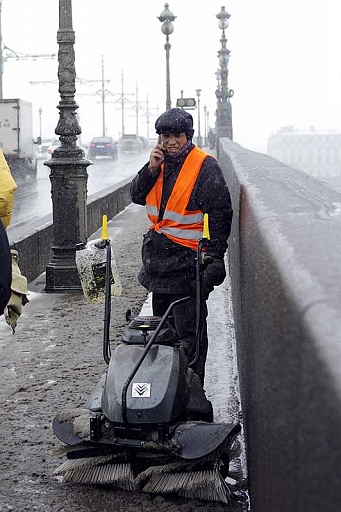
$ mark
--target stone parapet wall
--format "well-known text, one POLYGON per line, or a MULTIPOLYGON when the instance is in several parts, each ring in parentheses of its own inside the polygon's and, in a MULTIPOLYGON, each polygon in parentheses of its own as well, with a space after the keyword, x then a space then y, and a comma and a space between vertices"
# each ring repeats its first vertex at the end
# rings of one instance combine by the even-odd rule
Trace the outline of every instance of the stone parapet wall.
MULTIPOLYGON (((20 259, 20 266, 22 274, 26 276, 29 282, 33 281, 46 270, 46 266, 50 261, 52 256, 53 234, 53 228, 52 221, 52 217, 48 216, 44 225, 37 229, 16 238, 12 236, 11 241, 12 246, 18 250, 20 259)), ((101 227, 102 223, 102 217, 105 213, 110 220, 132 202, 129 193, 131 179, 127 179, 100 193, 93 195, 88 202, 87 209, 87 236, 89 237, 101 227)))
POLYGON ((304 172, 292 169, 266 155, 249 151, 226 139, 220 139, 219 158, 231 191, 234 210, 234 220, 229 246, 229 256, 234 314, 236 328, 243 411, 246 431, 252 512, 321 512, 334 511, 341 502, 341 342, 341 194, 304 172))

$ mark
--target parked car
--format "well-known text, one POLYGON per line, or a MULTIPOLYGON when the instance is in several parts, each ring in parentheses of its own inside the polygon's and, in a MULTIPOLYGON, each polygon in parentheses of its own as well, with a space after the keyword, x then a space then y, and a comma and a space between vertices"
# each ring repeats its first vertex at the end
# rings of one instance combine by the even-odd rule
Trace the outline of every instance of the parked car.
POLYGON ((38 158, 46 158, 48 155, 49 157, 48 150, 49 148, 53 142, 54 139, 50 138, 52 139, 42 139, 40 145, 38 145, 38 158))
POLYGON ((88 152, 88 159, 95 159, 100 156, 109 157, 117 161, 118 155, 118 150, 116 141, 112 137, 103 136, 99 137, 94 137, 91 141, 89 145, 88 152))
MULTIPOLYGON (((51 157, 52 159, 52 154, 55 149, 59 146, 60 146, 61 142, 59 139, 54 139, 50 145, 47 150, 47 156, 51 157)), ((84 146, 79 138, 78 138, 77 142, 77 146, 79 146, 85 153, 85 144, 84 146)))
POLYGON ((50 156, 52 159, 52 154, 56 147, 60 146, 61 143, 59 139, 54 139, 50 145, 47 150, 47 156, 50 156))
POLYGON ((143 150, 148 150, 149 145, 148 140, 147 138, 143 136, 139 136, 142 142, 142 146, 143 150))
POLYGON ((125 134, 120 137, 119 142, 119 144, 118 142, 120 152, 125 153, 141 153, 141 152, 143 148, 143 144, 141 138, 136 134, 125 134))
POLYGON ((149 149, 153 148, 157 145, 158 141, 158 139, 156 138, 149 138, 148 141, 148 147, 149 149))

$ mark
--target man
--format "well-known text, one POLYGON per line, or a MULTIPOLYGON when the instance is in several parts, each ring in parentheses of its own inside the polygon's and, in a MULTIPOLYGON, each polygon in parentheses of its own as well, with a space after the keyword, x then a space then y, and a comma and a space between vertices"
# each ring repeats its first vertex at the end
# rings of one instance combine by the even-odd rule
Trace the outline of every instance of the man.
POLYGON ((210 149, 214 149, 216 144, 216 138, 217 138, 216 134, 213 130, 211 127, 208 133, 208 137, 209 145, 210 149))
POLYGON ((204 383, 206 357, 208 348, 206 319, 207 315, 206 299, 215 286, 221 284, 226 276, 224 260, 232 219, 232 212, 230 195, 219 164, 215 159, 193 144, 192 139, 194 133, 192 116, 183 109, 174 108, 167 111, 158 118, 155 124, 156 133, 159 134, 159 142, 151 152, 149 162, 143 167, 132 181, 131 196, 134 203, 145 205, 151 225, 144 237, 142 248, 142 259, 143 265, 138 277, 140 283, 152 293, 153 315, 162 316, 171 302, 182 297, 190 296, 190 300, 176 306, 173 310, 174 323, 183 350, 190 362, 195 352, 196 313, 195 280, 197 247, 203 233, 203 214, 208 213, 210 238, 205 253, 214 259, 204 272, 204 283, 202 311, 203 326, 199 360, 192 367, 204 383))

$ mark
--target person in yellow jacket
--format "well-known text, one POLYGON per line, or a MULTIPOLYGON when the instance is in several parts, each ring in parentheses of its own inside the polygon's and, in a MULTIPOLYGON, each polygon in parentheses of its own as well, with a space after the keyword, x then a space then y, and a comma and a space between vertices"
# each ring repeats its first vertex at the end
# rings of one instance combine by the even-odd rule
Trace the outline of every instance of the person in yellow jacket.
POLYGON ((14 192, 17 188, 17 185, 12 176, 2 150, 0 148, 0 218, 5 228, 9 226, 11 219, 13 210, 14 198, 14 192))
MULTIPOLYGON (((22 306, 28 302, 27 296, 28 292, 27 285, 27 279, 21 274, 18 262, 18 252, 12 248, 11 252, 12 262, 12 269, 11 276, 3 276, 4 280, 11 282, 10 293, 8 293, 9 299, 6 305, 2 310, 5 316, 7 324, 12 328, 13 334, 17 325, 17 321, 22 312, 22 306)), ((0 148, 0 219, 5 229, 9 226, 12 216, 14 200, 14 193, 17 188, 17 185, 11 174, 10 170, 5 158, 2 150, 0 148)), ((3 271, 8 273, 6 263, 4 263, 3 271)), ((3 255, 8 254, 6 246, 6 251, 3 255)), ((0 291, 2 286, 0 282, 0 291)), ((4 297, 7 295, 4 292, 4 297)))

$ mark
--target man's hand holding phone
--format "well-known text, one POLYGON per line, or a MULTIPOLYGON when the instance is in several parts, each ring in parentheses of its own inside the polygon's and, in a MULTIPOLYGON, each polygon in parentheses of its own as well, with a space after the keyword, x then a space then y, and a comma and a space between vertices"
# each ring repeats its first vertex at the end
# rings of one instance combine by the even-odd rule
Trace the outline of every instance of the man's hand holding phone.
POLYGON ((148 168, 152 175, 157 173, 160 169, 161 165, 165 160, 166 154, 166 149, 162 143, 161 138, 162 137, 159 137, 158 142, 154 149, 152 150, 150 154, 150 158, 148 168))

